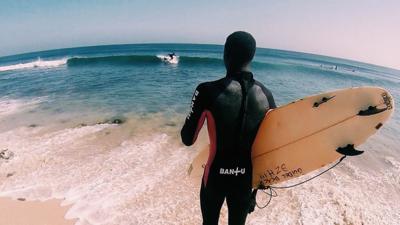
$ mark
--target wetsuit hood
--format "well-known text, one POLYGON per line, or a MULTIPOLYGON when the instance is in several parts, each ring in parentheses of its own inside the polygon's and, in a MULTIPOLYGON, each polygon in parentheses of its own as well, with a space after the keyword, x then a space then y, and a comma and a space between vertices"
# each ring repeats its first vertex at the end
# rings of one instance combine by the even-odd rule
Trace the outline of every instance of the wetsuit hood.
POLYGON ((225 66, 228 72, 228 73, 233 72, 240 71, 244 70, 254 57, 256 49, 256 42, 251 34, 243 31, 237 31, 228 36, 225 43, 224 50, 224 60, 225 66))

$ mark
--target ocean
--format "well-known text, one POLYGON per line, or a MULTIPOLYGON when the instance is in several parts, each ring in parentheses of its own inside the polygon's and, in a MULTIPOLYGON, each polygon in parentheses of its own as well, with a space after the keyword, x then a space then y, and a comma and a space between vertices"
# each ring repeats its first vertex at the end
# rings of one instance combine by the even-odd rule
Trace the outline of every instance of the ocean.
MULTIPOLYGON (((179 131, 189 110, 190 100, 196 86, 201 82, 218 79, 226 74, 222 58, 224 46, 189 44, 132 44, 85 47, 54 50, 0 57, 0 151, 6 150, 13 153, 9 160, 0 159, 0 195, 16 198, 23 197, 30 200, 64 199, 63 204, 70 204, 71 208, 67 214, 67 218, 79 218, 78 225, 139 224, 201 224, 201 215, 199 204, 199 186, 189 181, 186 174, 188 166, 200 148, 208 142, 204 128, 197 143, 189 149, 180 143, 179 131), (156 56, 163 55, 174 51, 179 57, 179 62, 172 64, 163 62, 156 56)), ((361 156, 347 159, 333 170, 301 186, 286 190, 278 190, 278 194, 266 209, 259 209, 249 215, 247 224, 361 224, 365 225, 388 224, 395 225, 400 223, 400 114, 396 110, 390 121, 364 144, 358 148, 366 152, 361 156)), ((338 89, 362 86, 379 86, 389 90, 394 97, 396 105, 400 105, 400 71, 370 64, 318 55, 272 49, 258 48, 251 68, 255 77, 271 90, 278 105, 282 105, 305 96, 338 89)), ((220 220, 221 224, 227 224, 227 209, 224 205, 220 220)), ((269 199, 261 194, 258 199, 261 205, 269 199)))

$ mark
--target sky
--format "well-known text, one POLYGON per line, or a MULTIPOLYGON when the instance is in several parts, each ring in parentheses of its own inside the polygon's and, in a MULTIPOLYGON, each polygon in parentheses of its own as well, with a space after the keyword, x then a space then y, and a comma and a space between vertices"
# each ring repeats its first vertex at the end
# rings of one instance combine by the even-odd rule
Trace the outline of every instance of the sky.
POLYGON ((60 48, 109 44, 152 43, 196 43, 223 44, 227 35, 237 30, 249 31, 256 38, 258 47, 280 49, 312 53, 355 60, 400 69, 400 1, 396 0, 246 0, 202 0, 196 1, 180 0, 68 0, 0 0, 0 56, 10 55, 19 53, 60 48))

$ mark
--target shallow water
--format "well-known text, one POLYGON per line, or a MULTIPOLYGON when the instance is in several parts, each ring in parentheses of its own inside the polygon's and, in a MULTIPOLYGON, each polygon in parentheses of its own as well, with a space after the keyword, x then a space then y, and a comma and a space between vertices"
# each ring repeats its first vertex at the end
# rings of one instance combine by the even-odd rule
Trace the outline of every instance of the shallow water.
MULTIPOLYGON (((78 224, 200 224, 201 218, 198 195, 199 187, 191 183, 186 176, 187 167, 199 148, 207 142, 206 134, 202 131, 200 140, 194 147, 186 148, 180 142, 179 131, 189 107, 189 103, 193 90, 199 82, 216 79, 224 75, 221 46, 207 45, 182 45, 160 44, 156 45, 131 45, 92 47, 49 51, 0 58, 0 150, 7 149, 14 152, 14 157, 8 161, 0 160, 0 196, 22 197, 33 199, 65 198, 64 204, 73 204, 66 217, 80 217, 78 224), (178 64, 164 64, 155 56, 174 51, 180 56, 178 64), (127 122, 120 125, 103 123, 110 118, 125 118, 127 122)), ((359 157, 347 159, 335 169, 302 186, 287 190, 278 190, 278 195, 266 209, 258 210, 249 216, 247 224, 400 224, 400 188, 400 142, 399 138, 400 116, 396 111, 394 116, 379 132, 359 148, 367 152, 359 157)), ((273 93, 279 106, 304 96, 335 89, 367 85, 383 87, 391 92, 398 106, 400 97, 400 71, 342 59, 269 49, 258 49, 252 68, 256 78, 265 84, 273 93)), ((227 214, 225 206, 221 216, 221 224, 226 224, 227 214)), ((265 196, 259 196, 260 205, 267 200, 265 196)))

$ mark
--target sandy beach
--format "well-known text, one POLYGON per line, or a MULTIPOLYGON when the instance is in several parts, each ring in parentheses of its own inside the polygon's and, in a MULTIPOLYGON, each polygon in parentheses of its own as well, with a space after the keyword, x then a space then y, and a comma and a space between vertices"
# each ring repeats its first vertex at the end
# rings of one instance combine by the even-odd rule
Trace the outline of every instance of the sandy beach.
POLYGON ((0 224, 3 225, 72 225, 77 221, 73 220, 66 220, 64 217, 69 207, 67 206, 61 206, 61 200, 49 200, 44 202, 36 201, 27 201, 22 199, 18 200, 14 200, 10 198, 0 198, 0 224))

